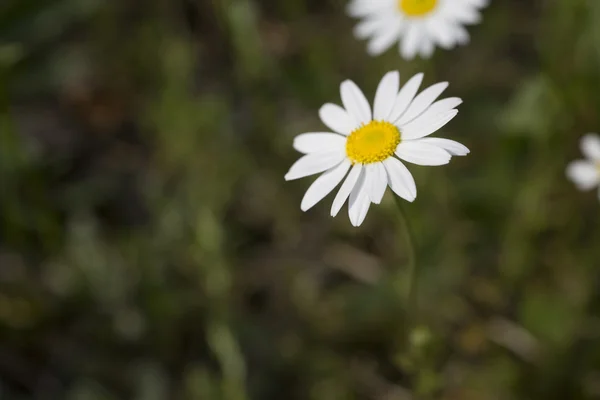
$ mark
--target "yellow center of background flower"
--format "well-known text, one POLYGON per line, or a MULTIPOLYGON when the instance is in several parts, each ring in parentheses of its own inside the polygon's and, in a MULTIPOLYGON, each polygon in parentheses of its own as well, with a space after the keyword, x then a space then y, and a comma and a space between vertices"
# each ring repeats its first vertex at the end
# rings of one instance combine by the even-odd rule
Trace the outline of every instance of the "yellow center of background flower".
POLYGON ((348 157, 353 163, 366 164, 383 161, 393 155, 397 147, 401 140, 401 135, 399 129, 394 125, 388 122, 373 121, 368 124, 361 127, 351 133, 348 138, 346 144, 346 152, 348 157))
POLYGON ((425 15, 433 11, 437 5, 438 0, 398 0, 398 4, 401 11, 408 16, 417 17, 425 15))

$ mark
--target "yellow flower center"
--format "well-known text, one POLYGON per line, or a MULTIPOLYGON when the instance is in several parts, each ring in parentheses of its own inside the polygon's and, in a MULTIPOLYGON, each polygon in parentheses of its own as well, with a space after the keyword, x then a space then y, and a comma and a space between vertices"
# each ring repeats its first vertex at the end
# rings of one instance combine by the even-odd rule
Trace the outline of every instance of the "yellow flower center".
POLYGON ((398 5, 400 10, 406 15, 413 17, 420 17, 425 15, 433 11, 437 5, 438 0, 398 0, 398 5))
POLYGON ((355 130, 348 136, 346 144, 346 152, 349 159, 355 164, 366 164, 380 162, 393 155, 398 145, 401 141, 401 134, 398 128, 394 125, 388 122, 378 121, 373 121, 355 130))

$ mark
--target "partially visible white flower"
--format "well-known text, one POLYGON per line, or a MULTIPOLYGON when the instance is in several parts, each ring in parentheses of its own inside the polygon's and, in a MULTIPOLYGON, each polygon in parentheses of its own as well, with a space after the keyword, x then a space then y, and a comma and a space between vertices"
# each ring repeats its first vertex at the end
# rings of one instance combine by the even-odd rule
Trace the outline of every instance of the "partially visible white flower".
POLYGON ((480 9, 488 5, 489 0, 352 0, 347 7, 348 14, 353 17, 360 18, 361 22, 354 28, 354 35, 360 39, 369 39, 367 50, 369 54, 374 56, 383 53, 395 43, 400 40, 399 50, 403 58, 412 59, 418 54, 424 58, 428 58, 432 55, 436 45, 445 49, 451 49, 458 45, 463 45, 469 42, 470 38, 468 33, 464 26, 476 24, 481 21, 480 9))
POLYGON ((340 89, 343 107, 329 103, 321 107, 319 114, 322 121, 332 132, 303 133, 294 139, 294 148, 305 155, 296 162, 285 176, 285 180, 292 180, 316 174, 323 173, 308 189, 301 203, 302 211, 308 210, 331 192, 343 181, 331 207, 331 215, 335 217, 349 198, 349 216, 352 224, 357 227, 363 222, 372 202, 379 205, 388 186, 397 195, 411 202, 415 200, 417 193, 415 182, 410 172, 398 158, 410 163, 429 166, 447 164, 454 155, 463 156, 469 153, 468 149, 460 143, 447 139, 426 137, 447 124, 459 112, 455 108, 463 101, 455 97, 435 101, 447 87, 447 82, 437 83, 417 94, 423 78, 423 74, 414 75, 400 90, 400 75, 396 70, 383 76, 376 93, 373 110, 363 93, 352 81, 347 80, 342 83, 340 89))
MULTIPOLYGON (((579 190, 587 191, 600 186, 600 135, 593 133, 588 133, 580 140, 580 148, 586 159, 573 161, 567 166, 566 173, 568 178, 575 183, 579 190)), ((600 189, 598 195, 600 199, 600 189)))

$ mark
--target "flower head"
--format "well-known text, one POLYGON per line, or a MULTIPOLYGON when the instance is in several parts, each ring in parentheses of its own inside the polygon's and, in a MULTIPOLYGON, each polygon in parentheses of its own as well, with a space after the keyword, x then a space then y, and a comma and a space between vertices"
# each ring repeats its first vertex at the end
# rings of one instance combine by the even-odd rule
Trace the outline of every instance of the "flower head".
POLYGON ((330 193, 343 181, 331 207, 331 215, 335 217, 349 198, 349 215, 352 225, 359 226, 364 220, 371 203, 380 204, 388 185, 396 195, 412 202, 417 197, 416 184, 410 172, 399 159, 415 164, 432 166, 447 164, 453 155, 463 156, 469 153, 468 149, 460 143, 446 139, 427 137, 450 121, 459 112, 455 109, 462 101, 457 97, 435 101, 448 86, 446 82, 434 84, 417 95, 424 74, 414 75, 400 90, 400 74, 395 71, 385 75, 381 81, 376 92, 373 110, 361 90, 351 81, 347 80, 342 83, 340 89, 343 107, 333 104, 325 104, 319 111, 320 119, 332 132, 303 133, 294 139, 294 148, 304 154, 290 169, 284 179, 291 180, 322 173, 308 189, 301 203, 301 210, 306 211, 330 193))
MULTIPOLYGON (((575 183, 579 190, 587 191, 600 186, 600 135, 593 133, 588 133, 580 140, 580 148, 586 159, 573 161, 568 166, 566 172, 568 178, 575 183)), ((600 197, 600 190, 597 195, 600 197)))
POLYGON ((349 15, 363 20, 355 27, 354 34, 359 39, 370 39, 367 48, 369 54, 378 55, 390 48, 395 42, 400 41, 400 54, 406 59, 413 59, 417 54, 426 59, 431 56, 436 45, 448 50, 459 44, 466 44, 469 40, 469 35, 464 26, 479 23, 481 19, 480 10, 488 4, 490 0, 352 0, 347 7, 349 15))

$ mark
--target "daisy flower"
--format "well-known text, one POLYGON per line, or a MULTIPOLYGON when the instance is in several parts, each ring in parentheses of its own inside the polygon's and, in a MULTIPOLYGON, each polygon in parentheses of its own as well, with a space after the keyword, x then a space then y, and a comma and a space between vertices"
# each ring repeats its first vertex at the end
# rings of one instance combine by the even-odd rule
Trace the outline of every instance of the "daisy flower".
MULTIPOLYGON (((600 135, 593 133, 588 133, 580 140, 580 148, 586 159, 573 161, 568 166, 566 172, 568 178, 575 183, 579 190, 587 191, 600 186, 600 135)), ((598 194, 600 199, 600 190, 598 194)))
POLYGON ((457 44, 464 45, 469 41, 469 35, 464 25, 478 24, 482 18, 479 10, 488 5, 489 0, 352 0, 349 4, 347 10, 349 15, 363 20, 354 28, 354 35, 360 39, 370 38, 367 49, 370 55, 379 55, 391 47, 396 41, 400 41, 400 52, 403 58, 412 59, 418 54, 424 58, 429 58, 432 54, 436 45, 446 49, 453 49, 457 44))
POLYGON ((333 202, 330 215, 336 216, 348 198, 351 224, 358 226, 364 221, 371 203, 380 204, 388 186, 397 195, 411 202, 415 200, 417 193, 415 181, 407 168, 399 159, 419 165, 433 166, 447 164, 453 155, 466 155, 470 151, 460 143, 447 139, 426 137, 444 126, 459 112, 455 109, 462 101, 457 97, 435 101, 448 86, 447 82, 434 84, 417 95, 424 74, 416 74, 400 90, 400 74, 395 71, 385 75, 377 88, 373 110, 362 91, 350 80, 343 81, 340 88, 343 107, 333 104, 325 104, 319 111, 320 119, 332 132, 303 133, 294 138, 293 147, 303 155, 290 169, 284 179, 291 180, 322 173, 308 189, 301 203, 301 208, 304 212, 312 207, 335 189, 337 185, 344 181, 333 202))

